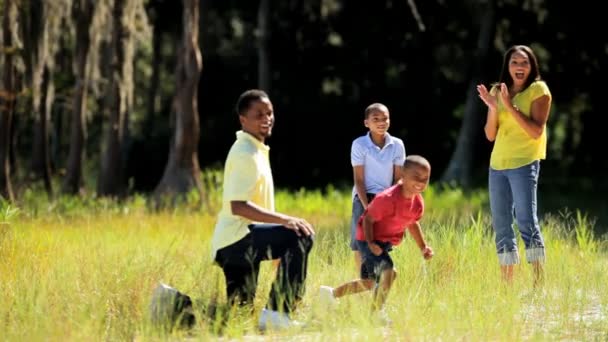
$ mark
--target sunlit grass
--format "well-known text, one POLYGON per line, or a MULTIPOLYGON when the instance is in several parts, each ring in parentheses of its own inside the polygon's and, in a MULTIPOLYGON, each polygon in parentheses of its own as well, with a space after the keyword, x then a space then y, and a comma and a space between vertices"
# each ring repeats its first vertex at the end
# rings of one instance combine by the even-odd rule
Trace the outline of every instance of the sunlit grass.
MULTIPOLYGON (((306 218, 316 226, 317 234, 308 272, 307 293, 295 318, 308 323, 303 330, 278 333, 280 337, 322 341, 383 339, 390 340, 605 340, 608 336, 608 264, 606 239, 593 233, 593 221, 581 212, 554 213, 545 217, 542 224, 547 246, 546 284, 542 290, 533 291, 531 270, 526 263, 518 267, 514 284, 506 288, 500 281, 485 192, 466 194, 458 189, 439 189, 432 187, 425 193, 427 211, 422 223, 424 232, 436 255, 430 262, 425 262, 409 236, 392 252, 399 275, 387 303, 387 310, 394 324, 389 328, 379 326, 369 319, 370 293, 343 298, 334 311, 317 303, 317 290, 320 285, 337 285, 357 276, 348 242, 350 191, 330 188, 321 191, 277 192, 277 209, 306 218)), ((221 319, 212 319, 212 307, 225 301, 224 280, 219 268, 211 263, 209 242, 220 200, 218 191, 207 193, 207 207, 200 209, 188 204, 172 211, 150 212, 145 198, 136 196, 122 203, 101 199, 59 198, 51 202, 35 192, 24 195, 17 206, 0 204, 0 339, 12 341, 39 341, 151 340, 164 339, 148 323, 148 306, 153 288, 162 280, 194 298, 197 323, 192 332, 176 331, 172 337, 205 340, 220 338, 255 339, 260 336, 256 329, 257 315, 265 303, 274 272, 271 262, 263 264, 254 315, 233 309, 224 325, 221 319)), ((216 317, 227 315, 217 310, 216 317)))

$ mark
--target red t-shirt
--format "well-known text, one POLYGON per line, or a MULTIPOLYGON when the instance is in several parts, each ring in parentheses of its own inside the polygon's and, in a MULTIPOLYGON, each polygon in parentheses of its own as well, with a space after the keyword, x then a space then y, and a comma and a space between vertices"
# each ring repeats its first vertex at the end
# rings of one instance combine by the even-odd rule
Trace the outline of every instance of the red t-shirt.
POLYGON ((360 241, 365 241, 363 230, 363 220, 366 214, 370 215, 374 219, 373 230, 373 239, 383 242, 388 242, 395 246, 402 242, 406 228, 410 225, 420 220, 423 215, 424 209, 424 202, 422 197, 419 193, 411 198, 404 198, 401 193, 402 189, 400 184, 396 184, 377 194, 358 221, 356 235, 356 239, 360 241))

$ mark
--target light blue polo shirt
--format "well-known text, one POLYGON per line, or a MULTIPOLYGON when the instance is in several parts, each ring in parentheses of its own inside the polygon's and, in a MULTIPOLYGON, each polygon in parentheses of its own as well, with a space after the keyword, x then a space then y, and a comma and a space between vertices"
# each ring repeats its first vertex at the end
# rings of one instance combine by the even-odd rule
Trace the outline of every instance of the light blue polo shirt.
MULTIPOLYGON (((385 133, 385 145, 381 148, 374 144, 372 140, 369 131, 366 135, 359 137, 353 141, 351 149, 351 161, 352 167, 364 165, 364 179, 367 193, 378 193, 393 185, 393 171, 394 165, 403 165, 406 157, 404 144, 402 140, 392 136, 388 133, 385 133)), ((353 185, 353 198, 356 193, 356 187, 353 185)))

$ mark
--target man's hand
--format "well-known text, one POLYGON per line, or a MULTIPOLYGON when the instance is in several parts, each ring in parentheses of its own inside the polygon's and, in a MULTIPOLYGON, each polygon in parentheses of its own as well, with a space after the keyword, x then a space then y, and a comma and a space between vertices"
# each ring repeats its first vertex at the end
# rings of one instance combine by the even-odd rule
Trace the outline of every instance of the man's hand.
POLYGON ((426 247, 421 250, 424 259, 428 260, 432 258, 434 254, 432 248, 428 246, 424 246, 426 247))
POLYGON ((292 217, 288 217, 284 226, 292 230, 299 236, 303 234, 306 236, 314 235, 315 233, 312 225, 302 218, 292 217))
POLYGON ((374 255, 378 256, 382 253, 382 249, 380 246, 373 242, 368 242, 368 246, 370 250, 374 255))

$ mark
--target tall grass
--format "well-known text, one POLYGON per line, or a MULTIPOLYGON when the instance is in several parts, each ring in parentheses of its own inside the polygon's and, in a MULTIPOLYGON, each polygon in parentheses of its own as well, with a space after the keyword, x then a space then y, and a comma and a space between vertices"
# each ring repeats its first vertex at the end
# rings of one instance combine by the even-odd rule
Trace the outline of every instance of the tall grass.
MULTIPOLYGON (((263 263, 254 314, 235 309, 227 313, 212 309, 225 301, 224 282, 220 269, 211 263, 209 242, 220 201, 219 192, 211 192, 206 199, 207 205, 202 211, 188 204, 171 211, 150 212, 145 197, 135 196, 124 202, 101 199, 59 198, 50 203, 39 192, 23 195, 18 206, 0 203, 0 301, 0 341, 104 341, 177 339, 206 340, 221 338, 257 339, 256 316, 265 303, 274 272, 272 263, 263 263), (148 307, 152 290, 160 282, 165 282, 194 298, 197 323, 192 331, 176 331, 168 335, 159 334, 148 323, 148 307)), ((547 247, 546 281, 543 289, 533 290, 531 269, 524 263, 517 268, 512 286, 501 284, 485 192, 466 194, 458 189, 429 188, 425 195, 427 210, 422 223, 424 232, 436 255, 430 262, 424 261, 409 235, 392 253, 399 275, 385 307, 394 323, 389 327, 379 326, 369 318, 370 294, 365 293, 343 298, 333 311, 316 301, 319 285, 337 285, 358 276, 348 242, 350 191, 331 188, 320 191, 277 192, 277 209, 306 218, 315 225, 317 233, 308 271, 307 292, 301 307, 293 317, 308 323, 303 330, 282 332, 272 336, 278 339, 316 340, 369 340, 379 338, 390 340, 604 340, 608 338, 608 264, 606 240, 593 234, 593 221, 582 211, 551 213, 542 220, 547 247)), ((526 256, 520 243, 522 261, 526 256)))

